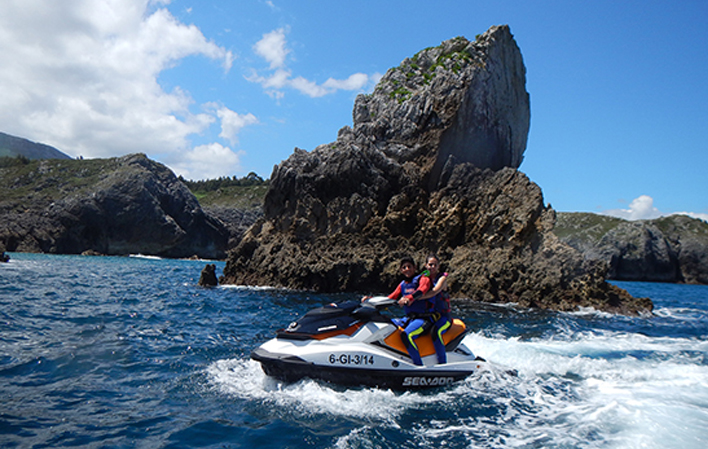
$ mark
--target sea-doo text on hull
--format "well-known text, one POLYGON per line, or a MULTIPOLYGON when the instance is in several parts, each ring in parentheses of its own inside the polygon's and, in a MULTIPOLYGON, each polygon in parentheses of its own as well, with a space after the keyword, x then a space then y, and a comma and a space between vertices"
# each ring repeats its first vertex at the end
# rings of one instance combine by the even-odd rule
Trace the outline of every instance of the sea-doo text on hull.
POLYGON ((312 310, 286 329, 278 331, 276 338, 269 340, 252 352, 251 358, 259 362, 267 375, 286 381, 296 381, 305 377, 324 380, 339 384, 354 386, 362 385, 401 390, 427 388, 445 385, 467 377, 480 368, 484 360, 476 357, 462 341, 467 331, 463 321, 454 318, 451 328, 444 335, 448 363, 438 365, 431 335, 423 335, 416 340, 424 365, 419 367, 413 363, 404 346, 400 334, 401 330, 387 317, 381 314, 380 310, 394 304, 394 300, 384 297, 374 297, 363 303, 351 302, 330 305, 312 310))

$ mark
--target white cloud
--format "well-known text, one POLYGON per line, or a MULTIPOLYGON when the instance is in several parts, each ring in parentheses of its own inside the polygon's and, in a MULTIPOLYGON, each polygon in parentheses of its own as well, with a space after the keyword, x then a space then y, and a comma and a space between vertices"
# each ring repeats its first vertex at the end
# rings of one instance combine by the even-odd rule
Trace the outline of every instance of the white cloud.
POLYGON ((243 115, 237 113, 225 107, 222 107, 217 110, 217 115, 221 120, 221 132, 219 136, 228 140, 234 144, 238 141, 237 136, 241 129, 249 125, 258 123, 258 119, 254 115, 250 113, 243 115))
MULTIPOLYGON (((74 0, 67 2, 44 0, 6 0, 0 15, 0 60, 4 62, 0 75, 0 120, 2 131, 52 145, 71 155, 89 157, 106 157, 138 152, 167 155, 173 160, 178 159, 180 152, 189 150, 188 136, 202 132, 217 120, 216 111, 192 113, 189 109, 193 102, 189 93, 178 87, 167 93, 157 82, 161 72, 178 64, 181 59, 190 56, 201 56, 220 62, 224 71, 229 72, 234 59, 233 53, 208 40, 196 26, 180 23, 164 6, 169 0, 74 0)), ((224 134, 233 142, 239 129, 236 121, 231 117, 221 117, 224 134)))
POLYGON ((302 77, 296 77, 296 78, 289 80, 288 84, 293 88, 302 93, 308 96, 313 98, 320 97, 326 95, 331 92, 334 92, 326 88, 306 79, 302 77))
POLYGON ((182 176, 187 179, 195 180, 202 179, 212 179, 236 172, 241 171, 240 160, 240 154, 218 143, 213 143, 199 146, 179 154, 174 154, 166 158, 165 163, 177 174, 182 176))
POLYGON ((250 81, 259 83, 267 90, 277 90, 282 88, 288 85, 291 72, 283 69, 277 69, 271 76, 267 77, 261 77, 254 73, 252 76, 245 78, 250 81))
POLYGON ((614 209, 603 212, 603 214, 625 219, 630 220, 637 220, 658 218, 658 217, 662 216, 661 212, 653 206, 653 198, 647 195, 641 195, 633 200, 630 204, 628 209, 614 209))
POLYGON ((270 65, 270 69, 276 69, 284 66, 287 54, 289 53, 285 46, 285 29, 281 28, 268 33, 264 34, 261 40, 254 45, 254 52, 265 59, 270 65))
POLYGON ((666 216, 675 215, 685 215, 708 222, 708 214, 704 213, 684 212, 663 213, 653 205, 654 201, 652 197, 647 195, 642 195, 632 200, 628 209, 613 209, 602 212, 600 214, 612 216, 629 220, 640 220, 653 219, 666 216))
POLYGON ((323 84, 324 87, 329 89, 356 90, 362 89, 369 81, 369 76, 365 74, 361 73, 357 73, 352 75, 345 80, 338 80, 330 78, 323 84))
POLYGON ((261 40, 255 44, 253 48, 255 52, 269 63, 270 68, 273 72, 269 75, 265 76, 258 75, 255 71, 251 76, 245 77, 248 81, 259 83, 271 97, 278 99, 283 97, 282 89, 290 88, 312 98, 321 97, 342 90, 353 91, 362 90, 371 85, 375 84, 381 78, 380 74, 369 75, 362 73, 356 73, 343 80, 331 78, 320 84, 300 76, 294 77, 286 65, 287 56, 291 51, 287 49, 286 36, 286 31, 283 27, 268 33, 264 34, 261 40))

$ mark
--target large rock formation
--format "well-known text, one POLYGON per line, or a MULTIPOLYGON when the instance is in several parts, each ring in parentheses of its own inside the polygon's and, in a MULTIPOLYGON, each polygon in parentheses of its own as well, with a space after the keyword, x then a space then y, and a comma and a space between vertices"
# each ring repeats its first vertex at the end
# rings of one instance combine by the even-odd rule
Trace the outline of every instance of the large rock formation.
POLYGON ((196 199, 185 185, 177 179, 170 169, 140 154, 102 160, 68 161, 49 161, 33 162, 25 166, 0 169, 5 184, 0 187, 2 194, 0 201, 0 240, 9 251, 72 254, 88 253, 95 254, 120 255, 139 253, 168 257, 189 257, 195 255, 204 258, 225 258, 228 233, 221 222, 205 214, 196 199))
POLYGON ((216 219, 222 223, 229 235, 227 247, 229 249, 236 247, 241 240, 244 234, 262 215, 262 206, 245 209, 232 206, 206 206, 202 205, 202 209, 207 215, 216 219))
POLYGON ((587 259, 603 261, 609 266, 608 275, 610 279, 634 281, 676 282, 708 284, 708 223, 682 215, 676 215, 652 220, 628 221, 617 218, 587 213, 560 213, 554 233, 562 240, 582 252, 587 259))
POLYGON ((499 302, 515 302, 523 306, 574 310, 580 305, 627 313, 652 309, 650 300, 638 300, 604 281, 605 265, 585 261, 577 251, 559 241, 552 232, 556 213, 544 205, 541 189, 516 169, 521 163, 529 128, 529 97, 525 89, 525 70, 521 54, 507 26, 493 27, 473 42, 459 37, 422 51, 386 73, 371 95, 360 95, 355 102, 352 126, 341 129, 335 142, 318 147, 310 153, 298 149, 274 169, 264 206, 264 215, 247 233, 228 259, 222 282, 330 291, 387 292, 398 282, 398 259, 409 253, 421 261, 428 252, 436 251, 450 271, 452 296, 499 302))

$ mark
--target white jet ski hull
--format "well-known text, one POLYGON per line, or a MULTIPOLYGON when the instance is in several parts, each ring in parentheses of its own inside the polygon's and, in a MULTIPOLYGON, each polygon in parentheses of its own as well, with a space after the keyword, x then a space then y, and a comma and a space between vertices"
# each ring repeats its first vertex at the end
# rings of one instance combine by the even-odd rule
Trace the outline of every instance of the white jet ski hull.
MULTIPOLYGON (((339 329, 335 329, 333 324, 321 323, 317 324, 323 332, 315 335, 284 331, 280 331, 277 337, 266 342, 252 352, 251 358, 259 362, 267 375, 289 382, 307 378, 317 379, 348 386, 367 386, 400 390, 419 389, 443 386, 464 379, 482 367, 484 360, 475 356, 462 341, 465 334, 464 324, 456 319, 456 327, 462 326, 463 330, 456 329, 456 336, 447 343, 447 364, 438 364, 435 352, 421 353, 424 366, 416 366, 399 342, 400 338, 397 327, 377 313, 377 317, 351 320, 339 325, 339 329)), ((423 336, 419 348, 423 351, 423 336)), ((290 325, 297 327, 297 322, 290 325)))

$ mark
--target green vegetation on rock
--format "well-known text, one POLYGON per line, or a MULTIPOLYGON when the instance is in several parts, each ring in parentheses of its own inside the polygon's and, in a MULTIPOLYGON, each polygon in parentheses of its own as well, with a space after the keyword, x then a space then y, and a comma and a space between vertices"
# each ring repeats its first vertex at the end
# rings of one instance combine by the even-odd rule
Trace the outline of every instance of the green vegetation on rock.
POLYGON ((84 160, 66 159, 33 160, 0 168, 0 217, 0 240, 9 251, 72 254, 90 253, 95 254, 120 255, 139 253, 157 255, 163 257, 188 257, 219 258, 224 256, 231 233, 221 221, 203 211, 189 190, 168 167, 151 160, 145 154, 133 154, 117 158, 84 160))
POLYGON ((102 180, 102 176, 107 172, 117 170, 120 165, 116 158, 79 160, 65 159, 29 160, 18 158, 2 158, 0 165, 0 177, 3 181, 0 185, 0 197, 3 202, 9 202, 20 201, 24 199, 41 197, 44 201, 49 202, 64 198, 68 195, 91 189, 102 180), (19 163, 7 163, 7 159, 18 160, 19 163))
POLYGON ((557 213, 557 219, 554 233, 561 239, 573 238, 585 241, 596 241, 623 222, 623 219, 608 216, 589 213, 557 213))
POLYGON ((268 187, 269 181, 264 179, 252 172, 246 176, 241 178, 231 177, 224 177, 210 180, 194 181, 188 181, 181 177, 179 178, 192 192, 203 207, 222 207, 243 210, 259 210, 262 206, 268 187))
POLYGON ((192 192, 203 207, 219 206, 243 210, 253 210, 262 208, 265 195, 268 189, 268 184, 254 186, 231 186, 208 192, 192 192))

